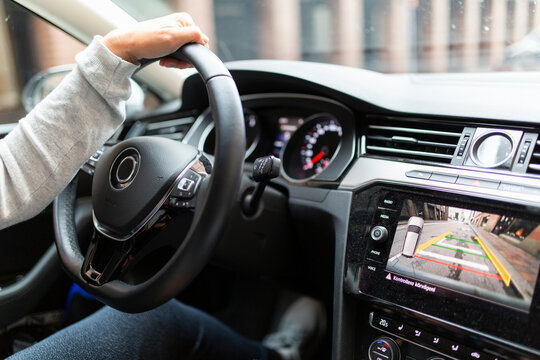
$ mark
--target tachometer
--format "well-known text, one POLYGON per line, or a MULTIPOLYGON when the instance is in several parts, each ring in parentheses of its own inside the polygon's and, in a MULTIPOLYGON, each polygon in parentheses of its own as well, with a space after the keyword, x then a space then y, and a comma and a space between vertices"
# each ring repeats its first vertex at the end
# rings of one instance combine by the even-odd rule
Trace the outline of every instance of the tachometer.
POLYGON ((322 172, 330 164, 340 147, 343 134, 342 128, 339 122, 334 116, 326 114, 318 114, 307 120, 305 124, 296 131, 288 143, 283 154, 283 161, 285 173, 292 179, 301 180, 310 178, 322 172))

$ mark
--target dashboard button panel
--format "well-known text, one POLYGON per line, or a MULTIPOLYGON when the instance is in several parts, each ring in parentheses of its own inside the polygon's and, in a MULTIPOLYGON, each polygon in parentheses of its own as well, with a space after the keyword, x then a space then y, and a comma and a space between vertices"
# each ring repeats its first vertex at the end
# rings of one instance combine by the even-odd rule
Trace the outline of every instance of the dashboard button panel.
POLYGON ((478 187, 493 189, 498 189, 500 182, 496 181, 467 177, 463 176, 459 176, 456 182, 458 184, 471 186, 478 187))
POLYGON ((412 178, 422 179, 429 180, 432 174, 431 172, 422 171, 418 170, 413 170, 406 172, 406 176, 412 178))
POLYGON ((540 188, 533 187, 524 185, 505 182, 494 181, 489 179, 478 178, 465 176, 460 176, 444 173, 436 173, 417 170, 409 171, 404 174, 410 178, 422 179, 431 181, 435 181, 449 183, 455 183, 461 185, 472 186, 478 188, 496 189, 498 190, 517 193, 525 193, 535 195, 540 195, 540 188))
POLYGON ((430 350, 449 357, 453 359, 466 360, 482 360, 486 359, 493 360, 497 359, 500 360, 505 359, 487 353, 479 349, 471 348, 464 345, 460 342, 443 337, 429 332, 422 328, 403 322, 372 312, 370 315, 370 325, 374 328, 384 332, 421 346, 430 350))
POLYGON ((432 173, 430 180, 435 181, 443 182, 448 183, 455 183, 458 178, 458 176, 456 175, 446 174, 436 173, 432 173))

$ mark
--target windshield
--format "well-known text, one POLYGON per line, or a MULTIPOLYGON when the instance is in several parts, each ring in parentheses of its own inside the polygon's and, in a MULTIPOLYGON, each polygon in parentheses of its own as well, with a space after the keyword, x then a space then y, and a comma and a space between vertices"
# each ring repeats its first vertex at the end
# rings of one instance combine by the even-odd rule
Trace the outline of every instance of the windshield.
POLYGON ((190 12, 198 25, 211 37, 213 49, 225 61, 252 59, 273 59, 313 61, 353 66, 388 73, 519 71, 540 70, 540 1, 530 0, 240 0, 113 0, 138 20, 164 15, 174 11, 190 12))

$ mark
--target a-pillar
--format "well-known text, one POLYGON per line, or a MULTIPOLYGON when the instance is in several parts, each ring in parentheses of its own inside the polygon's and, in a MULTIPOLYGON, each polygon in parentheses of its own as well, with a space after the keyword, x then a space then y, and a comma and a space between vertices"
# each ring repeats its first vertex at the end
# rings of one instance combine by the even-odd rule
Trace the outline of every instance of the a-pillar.
POLYGON ((300 60, 301 56, 301 44, 300 40, 301 34, 301 23, 300 4, 299 0, 261 0, 259 11, 260 35, 260 57, 264 59, 300 60))
POLYGON ((338 64, 356 67, 362 66, 363 60, 363 50, 364 46, 363 35, 363 29, 364 25, 363 16, 363 0, 332 0, 333 38, 332 62, 338 64))

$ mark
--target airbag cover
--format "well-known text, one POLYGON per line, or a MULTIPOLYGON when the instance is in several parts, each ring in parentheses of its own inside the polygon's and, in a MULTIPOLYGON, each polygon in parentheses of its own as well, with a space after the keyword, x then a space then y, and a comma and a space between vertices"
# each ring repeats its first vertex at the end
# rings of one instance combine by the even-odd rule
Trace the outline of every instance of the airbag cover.
POLYGON ((196 159, 198 152, 196 148, 170 139, 159 137, 135 137, 119 143, 103 154, 96 167, 92 187, 93 208, 96 225, 119 238, 125 238, 129 235, 148 217, 168 191, 179 174, 196 159))

